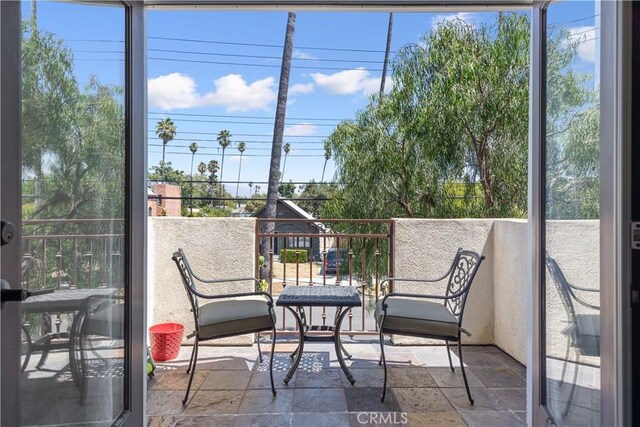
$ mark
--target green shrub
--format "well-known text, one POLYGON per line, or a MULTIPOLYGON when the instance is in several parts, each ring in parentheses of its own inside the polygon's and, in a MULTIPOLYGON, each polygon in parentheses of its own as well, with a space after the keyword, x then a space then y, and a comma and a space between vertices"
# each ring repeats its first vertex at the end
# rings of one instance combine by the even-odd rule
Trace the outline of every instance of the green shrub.
POLYGON ((280 249, 280 262, 283 263, 285 262, 285 257, 287 263, 304 263, 308 262, 308 256, 307 249, 293 248, 286 249, 280 249))

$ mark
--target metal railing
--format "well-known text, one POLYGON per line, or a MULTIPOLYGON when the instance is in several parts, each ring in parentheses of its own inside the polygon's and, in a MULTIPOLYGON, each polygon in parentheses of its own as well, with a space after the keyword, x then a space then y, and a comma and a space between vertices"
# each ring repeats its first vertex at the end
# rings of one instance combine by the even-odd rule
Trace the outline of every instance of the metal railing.
MULTIPOLYGON (((68 220, 64 219, 26 220, 22 222, 22 259, 21 263, 22 275, 22 287, 31 290, 49 289, 60 290, 66 289, 107 288, 122 287, 124 280, 124 219, 82 219, 68 220)), ((43 336, 52 332, 58 334, 71 323, 63 313, 49 313, 44 318, 38 314, 26 314, 22 324, 29 328, 31 336, 43 336)))
POLYGON ((51 220, 28 220, 23 222, 22 235, 22 283, 29 289, 43 289, 47 288, 62 289, 113 287, 123 284, 124 224, 123 219, 84 219, 76 220, 53 219, 51 220))
MULTIPOLYGON (((357 287, 363 302, 362 307, 350 311, 348 315, 348 329, 343 332, 349 335, 368 335, 377 333, 373 313, 381 291, 380 284, 383 279, 393 275, 393 242, 394 224, 392 220, 326 219, 258 218, 255 227, 256 239, 256 277, 266 280, 268 292, 275 297, 287 286, 315 286, 338 285, 357 287), (264 267, 260 267, 260 255, 265 254, 264 267)), ((330 307, 309 307, 305 309, 310 324, 317 324, 320 315, 319 325, 327 327, 327 319, 331 322, 335 310, 330 307)), ((283 308, 278 320, 278 330, 284 334, 295 333, 296 322, 283 308)))

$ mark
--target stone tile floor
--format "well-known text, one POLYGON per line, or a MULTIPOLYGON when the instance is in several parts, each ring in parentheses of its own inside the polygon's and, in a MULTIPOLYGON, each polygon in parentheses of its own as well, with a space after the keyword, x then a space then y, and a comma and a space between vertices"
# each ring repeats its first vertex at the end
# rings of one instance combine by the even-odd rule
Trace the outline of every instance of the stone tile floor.
MULTIPOLYGON (((274 359, 274 377, 278 396, 271 396, 268 363, 270 345, 263 344, 264 363, 259 363, 256 347, 202 347, 188 405, 181 404, 188 380, 186 372, 191 347, 183 347, 177 360, 159 364, 156 376, 148 381, 148 404, 149 426, 314 426, 408 425, 413 426, 520 426, 526 423, 526 368, 494 346, 464 346, 463 351, 467 375, 475 403, 472 407, 467 399, 460 369, 450 372, 445 346, 385 346, 389 369, 389 386, 385 403, 380 402, 384 369, 377 364, 380 349, 376 341, 347 341, 344 346, 354 357, 347 362, 356 380, 354 387, 349 384, 338 364, 332 343, 306 342, 303 360, 288 386, 282 382, 291 362, 289 355, 296 347, 296 343, 278 342, 274 359)), ((459 359, 453 354, 454 367, 459 366, 459 359)))

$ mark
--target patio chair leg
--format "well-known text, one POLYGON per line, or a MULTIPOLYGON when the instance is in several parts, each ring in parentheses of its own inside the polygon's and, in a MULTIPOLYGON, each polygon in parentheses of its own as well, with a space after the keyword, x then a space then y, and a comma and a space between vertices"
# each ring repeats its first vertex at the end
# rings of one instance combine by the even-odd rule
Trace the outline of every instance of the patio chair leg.
POLYGON ((297 352, 299 348, 299 344, 298 347, 288 356, 293 359, 294 358, 296 357, 297 352))
POLYGON ((192 370, 191 368, 190 376, 187 389, 185 395, 185 396, 182 402, 183 406, 185 405, 188 400, 189 395, 191 386, 192 384, 194 374, 196 369, 198 353, 198 344, 199 342, 197 338, 196 338, 194 346, 195 346, 194 352, 193 365, 192 370))
POLYGON ((570 410, 574 395, 577 383, 580 354, 576 351, 576 363, 574 369, 574 376, 573 381, 571 385, 571 389, 566 403, 565 408, 562 414, 562 417, 565 418, 568 414, 570 410))
POLYGON ((273 372, 273 363, 275 351, 276 337, 276 330, 274 326, 272 337, 272 341, 270 358, 269 369, 271 385, 273 395, 276 396, 276 391, 274 383, 273 372))
POLYGON ((454 365, 453 367, 452 361, 450 348, 448 339, 446 342, 447 352, 449 362, 450 366, 452 372, 455 372, 454 365))
POLYGON ((459 354, 460 364, 464 381, 466 390, 470 404, 474 406, 474 400, 472 399, 468 383, 464 366, 460 336, 458 336, 458 342, 457 342, 459 354))
POLYGON ((382 331, 382 328, 380 328, 380 337, 381 355, 380 360, 382 363, 384 367, 384 372, 383 389, 381 397, 381 402, 385 402, 384 401, 386 395, 387 379, 387 371, 386 360, 384 350, 384 339, 382 331))
POLYGON ((569 360, 569 356, 571 345, 570 347, 570 342, 568 339, 565 357, 560 381, 560 385, 563 385, 566 372, 566 370, 569 360))
POLYGON ((258 332, 257 335, 257 342, 259 357, 259 362, 262 363, 263 361, 262 353, 261 349, 260 340, 260 332, 258 332))
MULTIPOLYGON (((192 347, 192 351, 189 364, 186 372, 189 374, 191 370, 193 363, 195 350, 196 348, 195 342, 194 345, 192 347)), ((197 336, 196 338, 196 343, 197 341, 197 336)))

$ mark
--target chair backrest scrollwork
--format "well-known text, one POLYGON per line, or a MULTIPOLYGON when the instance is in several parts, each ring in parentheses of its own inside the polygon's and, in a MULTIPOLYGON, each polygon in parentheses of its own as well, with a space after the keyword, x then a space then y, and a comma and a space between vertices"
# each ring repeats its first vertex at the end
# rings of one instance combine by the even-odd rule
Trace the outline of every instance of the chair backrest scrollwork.
POLYGON ((190 266, 187 260, 186 256, 180 247, 178 251, 174 252, 172 258, 176 264, 180 273, 188 297, 191 304, 196 328, 198 327, 198 302, 197 297, 193 292, 196 290, 195 283, 190 266))
POLYGON ((478 253, 460 248, 456 254, 452 265, 446 292, 446 296, 457 295, 457 296, 445 300, 445 304, 458 319, 461 324, 465 305, 470 288, 477 271, 481 263, 485 257, 478 254, 478 253))

